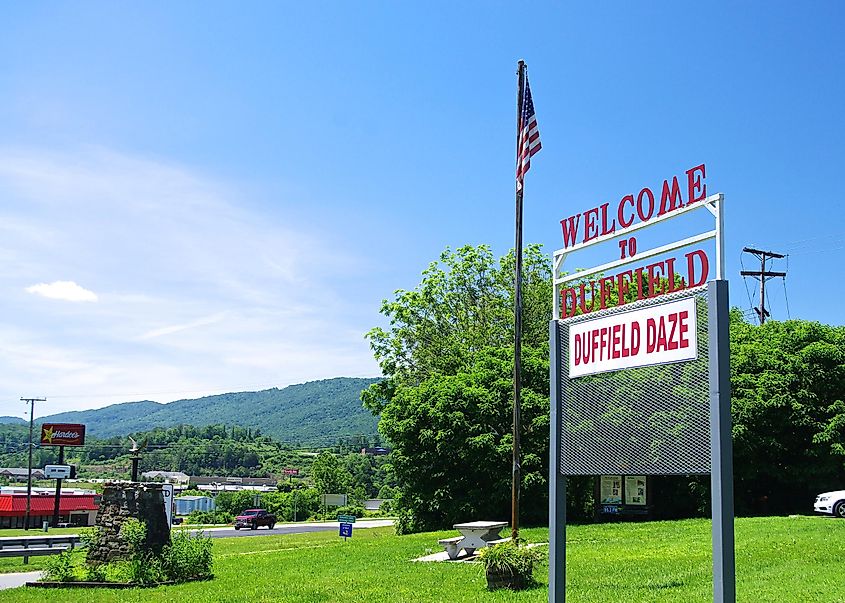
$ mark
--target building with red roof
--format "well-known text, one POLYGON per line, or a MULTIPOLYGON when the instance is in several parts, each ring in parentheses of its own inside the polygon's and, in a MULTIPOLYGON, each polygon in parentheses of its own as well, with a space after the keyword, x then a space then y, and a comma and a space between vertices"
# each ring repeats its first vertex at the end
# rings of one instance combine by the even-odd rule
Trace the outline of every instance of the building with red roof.
MULTIPOLYGON (((62 493, 60 497, 59 522, 82 526, 94 525, 100 496, 96 494, 62 493)), ((23 493, 15 492, 13 493, 0 493, 0 528, 23 528, 25 519, 27 495, 23 493)), ((53 492, 33 492, 31 499, 29 527, 41 527, 44 521, 52 522, 55 497, 53 492)))

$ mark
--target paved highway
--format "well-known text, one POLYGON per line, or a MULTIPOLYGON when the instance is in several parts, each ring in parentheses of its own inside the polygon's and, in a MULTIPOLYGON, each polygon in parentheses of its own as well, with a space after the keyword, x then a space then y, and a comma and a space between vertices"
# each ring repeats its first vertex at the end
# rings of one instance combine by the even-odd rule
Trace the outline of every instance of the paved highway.
MULTIPOLYGON (((278 524, 271 530, 265 527, 261 527, 255 530, 247 529, 236 530, 232 527, 207 528, 202 531, 207 535, 214 538, 278 535, 327 531, 339 531, 339 522, 319 522, 278 524)), ((354 525, 354 529, 361 529, 393 526, 393 520, 359 520, 354 525)))

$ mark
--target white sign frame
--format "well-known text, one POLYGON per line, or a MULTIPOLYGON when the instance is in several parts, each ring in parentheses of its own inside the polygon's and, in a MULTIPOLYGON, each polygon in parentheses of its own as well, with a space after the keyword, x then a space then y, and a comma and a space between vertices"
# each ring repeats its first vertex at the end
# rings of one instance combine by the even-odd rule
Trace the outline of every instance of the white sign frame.
POLYGON ((724 280, 724 241, 723 237, 724 215, 723 208, 724 194, 718 193, 644 222, 638 222, 626 228, 619 229, 586 242, 579 243, 554 252, 553 261, 553 318, 558 321, 561 317, 561 286, 569 282, 662 254, 713 238, 716 242, 715 259, 715 280, 724 280), (628 235, 640 230, 699 209, 707 209, 714 217, 716 226, 713 230, 702 233, 674 242, 644 251, 628 257, 616 260, 584 270, 580 270, 566 275, 562 274, 564 262, 569 255, 588 247, 628 235))

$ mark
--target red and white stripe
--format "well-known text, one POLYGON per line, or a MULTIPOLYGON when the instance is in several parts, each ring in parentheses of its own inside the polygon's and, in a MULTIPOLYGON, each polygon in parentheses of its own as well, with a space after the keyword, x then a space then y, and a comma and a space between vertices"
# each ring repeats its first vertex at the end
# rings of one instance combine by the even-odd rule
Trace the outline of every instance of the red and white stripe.
POLYGON ((517 185, 517 190, 521 190, 523 185, 524 176, 530 168, 530 163, 531 157, 539 151, 542 147, 534 108, 528 83, 526 78, 525 86, 526 85, 521 114, 520 134, 520 138, 516 171, 517 185))

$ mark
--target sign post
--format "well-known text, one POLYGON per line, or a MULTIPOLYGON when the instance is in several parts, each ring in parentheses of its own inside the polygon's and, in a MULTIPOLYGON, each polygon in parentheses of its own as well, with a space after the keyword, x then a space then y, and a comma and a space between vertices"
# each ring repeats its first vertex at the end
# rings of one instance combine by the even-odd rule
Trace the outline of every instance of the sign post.
POLYGON ((357 518, 353 515, 346 515, 342 514, 337 516, 340 523, 339 535, 345 539, 352 536, 353 526, 357 518))
POLYGON ((565 248, 554 253, 554 318, 550 324, 550 548, 549 603, 565 602, 566 475, 603 476, 599 496, 611 513, 628 504, 646 506, 647 476, 710 474, 712 495, 713 603, 735 603, 733 479, 731 440, 728 284, 724 279, 723 194, 707 196, 704 164, 686 170, 686 178, 670 177, 653 190, 647 186, 623 197, 613 206, 608 202, 560 221, 565 248), (637 240, 640 230, 688 215, 705 208, 716 221, 713 229, 641 251, 637 240), (593 245, 610 242, 616 258, 580 272, 563 274, 563 264, 569 255, 593 245), (715 279, 710 279, 711 256, 700 245, 713 242, 715 279))
MULTIPOLYGON (((54 502, 54 506, 52 522, 53 527, 58 527, 60 512, 60 498, 61 494, 62 478, 56 478, 56 484, 54 502)), ((64 465, 64 446, 59 446, 59 454, 58 465, 64 465)))

